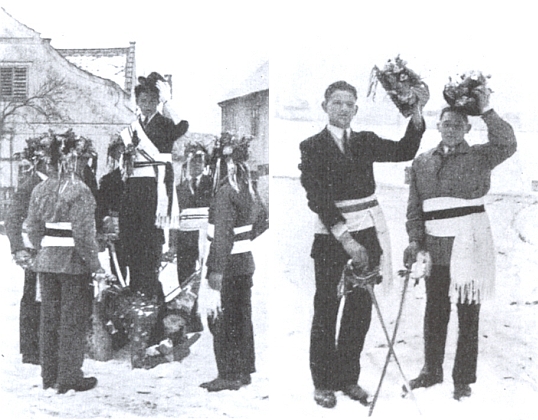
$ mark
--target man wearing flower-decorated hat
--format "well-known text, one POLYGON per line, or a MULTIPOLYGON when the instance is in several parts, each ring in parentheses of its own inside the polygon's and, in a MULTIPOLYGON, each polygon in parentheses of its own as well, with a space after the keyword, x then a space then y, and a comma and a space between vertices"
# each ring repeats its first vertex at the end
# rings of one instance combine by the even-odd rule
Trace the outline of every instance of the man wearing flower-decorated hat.
POLYGON ((459 85, 457 95, 447 95, 455 92, 454 86, 450 84, 445 87, 445 98, 453 105, 442 110, 437 127, 441 135, 441 142, 434 148, 418 156, 413 162, 410 174, 410 185, 407 212, 407 230, 410 242, 404 254, 404 263, 408 268, 416 261, 419 251, 427 251, 431 258, 431 273, 425 280, 426 292, 426 305, 423 329, 424 335, 424 365, 418 377, 410 381, 411 388, 427 388, 443 382, 443 364, 448 325, 452 302, 457 308, 459 327, 457 347, 452 374, 454 386, 453 396, 457 401, 471 395, 470 385, 476 382, 480 304, 494 293, 495 257, 491 231, 483 200, 490 188, 492 170, 515 153, 517 146, 513 128, 489 106, 489 89, 485 84, 485 79, 472 76, 459 85), (464 138, 471 128, 468 115, 479 117, 486 123, 488 142, 470 146, 464 138), (465 86, 473 86, 469 96, 459 94, 467 92, 465 86))
MULTIPOLYGON (((36 253, 28 239, 23 223, 26 218, 31 194, 33 190, 39 183, 48 178, 47 171, 47 148, 50 147, 51 136, 47 134, 40 137, 28 139, 26 148, 15 156, 28 164, 28 168, 21 179, 18 186, 12 197, 10 206, 5 218, 5 227, 7 236, 10 242, 11 250, 15 262, 24 269, 24 281, 23 294, 20 304, 19 333, 20 341, 20 349, 23 363, 39 364, 39 337, 40 305, 37 287, 37 275, 31 268, 31 262, 36 253)), ((21 164, 21 170, 25 167, 21 164)))
POLYGON ((54 136, 49 149, 50 166, 57 168, 48 178, 37 185, 32 192, 26 222, 29 240, 37 252, 32 268, 38 273, 41 293, 40 353, 41 359, 41 373, 44 389, 55 387, 59 393, 65 393, 69 390, 86 391, 96 386, 98 380, 93 377, 84 377, 82 371, 85 349, 87 324, 91 300, 88 285, 91 281, 92 273, 97 282, 104 280, 104 271, 99 262, 95 223, 95 199, 90 189, 82 180, 84 169, 94 152, 91 141, 69 131, 63 135, 54 136))
POLYGON ((215 306, 208 305, 208 326, 213 335, 213 347, 219 376, 213 380, 199 385, 211 392, 227 390, 236 390, 251 383, 251 374, 255 372, 255 355, 252 316, 251 291, 255 266, 251 249, 256 215, 255 203, 256 197, 251 180, 247 162, 249 154, 248 150, 251 137, 238 138, 226 133, 217 141, 213 150, 211 165, 213 169, 215 194, 210 205, 207 235, 211 243, 207 263, 207 280, 210 294, 205 298, 214 297, 215 306))
POLYGON ((350 129, 351 122, 358 112, 356 88, 343 80, 330 85, 326 90, 322 108, 327 114, 329 122, 325 129, 300 144, 301 158, 301 182, 306 191, 309 208, 317 215, 317 228, 311 253, 314 260, 316 289, 310 344, 310 368, 315 389, 314 398, 317 404, 326 408, 333 408, 337 402, 335 392, 341 391, 347 396, 364 404, 368 404, 368 393, 358 385, 360 370, 360 356, 371 320, 372 300, 366 288, 354 287, 346 296, 339 331, 336 331, 339 304, 338 287, 344 268, 350 259, 358 272, 371 273, 380 269, 387 282, 391 273, 388 234, 382 213, 375 196, 375 185, 373 169, 373 162, 398 162, 410 160, 415 156, 425 129, 421 111, 427 99, 427 91, 417 91, 417 99, 412 107, 411 118, 404 137, 398 142, 383 139, 372 132, 356 132, 350 129))

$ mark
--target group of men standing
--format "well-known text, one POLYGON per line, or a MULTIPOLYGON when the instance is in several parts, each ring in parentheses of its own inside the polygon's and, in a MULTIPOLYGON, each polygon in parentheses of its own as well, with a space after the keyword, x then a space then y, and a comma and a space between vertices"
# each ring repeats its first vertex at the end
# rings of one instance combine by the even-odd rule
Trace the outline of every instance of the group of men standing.
MULTIPOLYGON (((390 277, 390 244, 387 240, 386 226, 375 195, 373 162, 399 162, 413 160, 418 150, 425 127, 421 111, 430 94, 417 87, 415 106, 403 138, 399 142, 382 139, 372 132, 350 130, 351 122, 358 111, 356 88, 344 81, 337 81, 327 88, 322 106, 328 117, 328 125, 324 130, 301 143, 301 182, 306 192, 309 207, 319 218, 311 253, 314 262, 316 287, 310 346, 310 367, 315 390, 314 399, 321 407, 332 408, 337 404, 336 391, 366 405, 370 403, 368 394, 358 383, 361 368, 360 357, 371 319, 372 297, 366 286, 348 287, 338 332, 336 328, 341 297, 338 292, 343 271, 349 260, 359 277, 368 278, 371 273, 390 277)), ((481 303, 493 290, 494 270, 494 251, 488 219, 484 207, 484 196, 489 192, 491 171, 516 152, 516 142, 513 130, 489 105, 489 92, 485 89, 475 91, 480 112, 488 131, 488 143, 470 146, 464 137, 471 127, 467 116, 458 109, 448 107, 443 109, 437 126, 442 139, 437 147, 417 157, 412 164, 407 216, 407 228, 410 243, 404 254, 404 264, 410 270, 420 251, 427 251, 431 258, 431 274, 425 279, 427 300, 424 324, 424 366, 419 376, 410 382, 410 388, 430 387, 443 381, 443 362, 451 302, 458 306, 459 332, 455 364, 452 374, 454 385, 453 397, 457 400, 471 395, 470 385, 476 381, 479 312, 481 303)))
MULTIPOLYGON (((205 388, 215 391, 248 385, 255 366, 250 301, 250 291, 254 266, 249 245, 254 213, 250 177, 246 164, 248 149, 234 154, 234 144, 228 143, 213 151, 213 158, 225 168, 217 186, 205 172, 211 156, 202 144, 186 145, 183 136, 188 131, 188 122, 178 118, 170 104, 171 93, 169 84, 156 72, 147 77, 140 77, 134 92, 141 115, 111 143, 108 150, 109 172, 97 183, 94 171, 87 163, 97 158, 92 142, 69 131, 65 136, 50 132, 28 145, 23 154, 32 164, 27 176, 17 189, 5 222, 14 261, 25 269, 24 291, 20 309, 20 348, 23 363, 40 364, 43 388, 65 393, 69 390, 86 391, 96 386, 97 378, 84 376, 82 371, 93 296, 115 280, 105 270, 98 256, 105 243, 110 247, 113 273, 122 278, 129 277, 129 296, 142 296, 145 301, 154 303, 159 311, 158 320, 152 328, 148 346, 159 343, 165 336, 163 317, 166 312, 165 298, 159 277, 166 231, 170 229, 169 252, 177 254, 178 287, 202 264, 199 246, 199 224, 192 225, 193 218, 207 225, 211 213, 214 240, 210 250, 209 286, 217 292, 219 302, 222 288, 229 290, 229 282, 242 284, 247 294, 240 303, 247 307, 240 312, 223 297, 211 319, 220 326, 211 330, 215 336, 215 351, 219 368, 227 370, 205 388), (172 162, 172 148, 178 148, 182 174, 175 177, 172 162), (241 194, 242 200, 231 202, 221 197, 224 184, 233 186, 225 197, 241 194), (242 231, 240 249, 235 249, 234 244, 238 239, 228 235, 228 229, 242 231), (248 337, 245 342, 243 331, 231 337, 230 329, 237 331, 237 313, 248 337), (238 351, 247 352, 248 362, 228 358, 238 351), (213 197, 221 203, 222 208, 209 211, 213 197), (220 226, 231 219, 232 226, 220 226)), ((194 316, 197 331, 203 328, 199 317, 194 316)))
MULTIPOLYGON (((247 165, 248 142, 220 144, 213 153, 214 181, 203 174, 209 155, 203 147, 192 150, 186 175, 176 191, 171 161, 172 146, 187 132, 188 122, 178 119, 170 106, 170 88, 161 76, 156 73, 140 79, 134 93, 142 115, 125 130, 109 152, 114 162, 122 155, 123 167, 116 167, 101 180, 101 192, 89 188, 96 183, 86 176, 89 155, 81 154, 75 143, 60 148, 46 160, 36 162, 32 175, 17 191, 5 225, 15 260, 26 268, 24 294, 21 303, 21 351, 24 363, 41 363, 44 388, 87 390, 96 386, 96 378, 82 376, 84 330, 88 316, 89 288, 91 277, 101 282, 105 273, 98 260, 97 231, 104 218, 118 218, 119 236, 116 249, 122 276, 129 267, 130 289, 162 304, 165 296, 158 276, 166 230, 171 228, 170 252, 177 255, 178 283, 183 282, 196 268, 199 257, 197 229, 177 230, 184 209, 208 208, 210 247, 208 263, 208 287, 219 294, 219 303, 207 323, 214 336, 214 350, 219 374, 215 380, 200 385, 210 391, 234 390, 249 384, 255 368, 254 341, 251 316, 251 290, 254 267, 250 246, 255 218, 255 197, 247 165), (22 226, 25 219, 31 245, 23 241, 22 226), (38 252, 30 269, 30 246, 38 252), (35 297, 41 292, 41 308, 35 297), (164 115, 157 110, 161 103, 164 115)), ((517 151, 513 129, 489 105, 489 91, 476 92, 481 116, 488 129, 488 143, 470 146, 464 138, 471 128, 468 116, 454 108, 443 108, 437 127, 442 139, 437 147, 415 158, 426 126, 421 112, 429 93, 417 90, 414 110, 401 141, 386 140, 372 132, 351 130, 351 123, 358 111, 356 88, 341 80, 327 87, 322 107, 329 117, 326 129, 301 143, 301 182, 306 192, 309 207, 319 218, 311 253, 314 260, 316 289, 310 343, 310 364, 316 404, 328 408, 336 406, 336 391, 367 405, 370 395, 358 384, 361 368, 360 357, 371 320, 372 296, 366 286, 348 287, 340 322, 337 318, 341 299, 339 288, 343 270, 350 264, 360 278, 391 276, 391 253, 385 221, 376 196, 373 162, 400 162, 412 160, 407 216, 409 244, 404 253, 404 265, 410 270, 420 251, 429 253, 432 265, 430 275, 425 279, 427 300, 424 324, 424 366, 418 377, 410 382, 410 388, 430 387, 443 381, 443 360, 451 304, 456 303, 460 329, 453 373, 455 400, 472 395, 470 385, 476 381, 480 305, 494 288, 494 249, 483 200, 490 187, 491 171, 517 151)), ((157 324, 152 342, 157 343, 163 336, 157 324)))

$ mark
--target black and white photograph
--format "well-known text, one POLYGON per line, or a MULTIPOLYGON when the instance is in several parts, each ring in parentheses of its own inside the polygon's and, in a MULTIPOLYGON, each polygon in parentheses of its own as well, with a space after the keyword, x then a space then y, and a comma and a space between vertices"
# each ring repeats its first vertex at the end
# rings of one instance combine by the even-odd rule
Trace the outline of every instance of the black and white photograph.
POLYGON ((536 153, 538 85, 533 82, 535 26, 531 7, 523 2, 499 5, 482 1, 435 4, 419 0, 373 4, 358 2, 157 1, 142 4, 124 0, 84 2, 4 0, 0 6, 0 259, 3 269, 0 303, 3 335, 0 347, 0 412, 13 419, 130 419, 377 418, 381 419, 498 418, 525 420, 535 417, 533 402, 538 395, 538 261, 538 169, 533 160, 536 153))

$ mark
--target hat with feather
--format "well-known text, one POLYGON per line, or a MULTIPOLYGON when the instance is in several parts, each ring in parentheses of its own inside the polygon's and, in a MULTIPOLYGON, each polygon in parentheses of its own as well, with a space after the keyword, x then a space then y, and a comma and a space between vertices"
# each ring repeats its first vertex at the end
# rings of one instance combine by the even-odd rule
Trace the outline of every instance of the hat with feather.
POLYGON ((216 192, 223 182, 227 182, 238 192, 241 183, 247 184, 250 192, 253 193, 250 171, 247 163, 249 156, 249 146, 254 137, 248 136, 236 136, 230 133, 223 133, 220 137, 216 139, 212 153, 210 166, 212 167, 214 192, 216 192))

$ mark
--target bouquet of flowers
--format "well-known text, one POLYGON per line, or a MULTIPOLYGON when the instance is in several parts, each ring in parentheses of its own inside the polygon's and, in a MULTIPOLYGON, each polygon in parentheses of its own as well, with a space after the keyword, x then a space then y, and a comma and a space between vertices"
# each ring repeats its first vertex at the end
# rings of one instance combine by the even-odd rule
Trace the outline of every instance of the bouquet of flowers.
POLYGON ((429 98, 429 92, 428 87, 423 81, 419 75, 407 67, 407 63, 398 56, 394 59, 389 59, 382 70, 376 66, 372 69, 369 88, 367 96, 372 95, 375 99, 375 92, 379 81, 385 90, 404 117, 411 116, 414 107, 420 99, 416 91, 419 89, 426 92, 426 97, 423 106, 429 98))
POLYGON ((487 79, 491 77, 490 75, 485 76, 479 71, 470 71, 472 72, 462 74, 454 79, 449 78, 449 82, 444 86, 443 95, 449 105, 468 115, 476 116, 481 114, 480 105, 478 99, 478 95, 489 95, 492 91, 487 86, 487 79))

